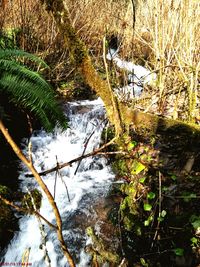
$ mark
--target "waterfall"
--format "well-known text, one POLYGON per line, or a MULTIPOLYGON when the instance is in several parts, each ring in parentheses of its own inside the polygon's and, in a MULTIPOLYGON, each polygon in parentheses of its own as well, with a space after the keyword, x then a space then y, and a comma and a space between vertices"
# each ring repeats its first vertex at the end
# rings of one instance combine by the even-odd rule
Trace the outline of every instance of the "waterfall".
MULTIPOLYGON (((55 194, 55 200, 62 216, 63 224, 63 234, 69 249, 75 258, 78 266, 83 267, 89 266, 89 257, 84 251, 85 244, 89 241, 85 233, 86 226, 94 226, 98 219, 94 208, 94 204, 99 199, 105 196, 108 192, 114 176, 109 165, 104 157, 96 156, 83 159, 75 176, 78 162, 69 167, 65 167, 61 171, 62 179, 58 175, 55 194), (67 195, 65 183, 69 194, 70 202, 67 195)), ((64 105, 69 122, 69 128, 65 131, 56 128, 53 133, 49 134, 42 130, 35 133, 31 138, 33 159, 34 165, 39 172, 56 166, 56 156, 60 164, 61 163, 67 162, 83 154, 87 140, 88 142, 85 153, 91 152, 100 145, 101 134, 105 121, 105 112, 101 99, 91 101, 84 101, 68 103, 64 105)), ((20 263, 25 252, 29 251, 29 258, 28 262, 33 266, 41 267, 46 266, 44 259, 44 252, 41 248, 42 240, 38 219, 32 215, 23 215, 19 220, 19 227, 21 229, 17 232, 7 248, 3 257, 3 262, 8 263, 20 263)), ((55 231, 48 226, 42 221, 44 225, 44 231, 47 235, 46 242, 47 251, 51 261, 50 267, 56 267, 68 266, 60 248, 55 231)), ((23 165, 19 176, 21 191, 25 192, 37 188, 41 191, 34 179, 24 176, 28 171, 23 165)), ((46 198, 43 193, 42 204, 40 213, 51 222, 55 224, 54 214, 46 198)), ((54 196, 55 173, 50 173, 42 178, 54 196)), ((24 145, 24 153, 27 153, 27 145, 24 145)))

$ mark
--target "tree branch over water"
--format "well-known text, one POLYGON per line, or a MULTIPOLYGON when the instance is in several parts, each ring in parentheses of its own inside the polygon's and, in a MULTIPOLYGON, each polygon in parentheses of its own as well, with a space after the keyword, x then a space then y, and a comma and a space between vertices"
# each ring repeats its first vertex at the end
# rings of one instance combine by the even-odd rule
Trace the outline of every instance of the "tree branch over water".
MULTIPOLYGON (((10 201, 6 199, 0 195, 0 200, 1 200, 7 205, 15 209, 20 212, 26 213, 30 211, 29 210, 19 206, 10 201)), ((37 216, 44 221, 52 228, 57 230, 58 229, 56 225, 55 225, 50 222, 37 211, 35 210, 31 212, 33 213, 31 214, 35 214, 33 215, 37 216)))
MULTIPOLYGON (((71 160, 71 161, 60 164, 61 163, 56 164, 56 166, 52 168, 45 171, 39 173, 40 176, 46 175, 53 172, 57 171, 65 167, 70 166, 70 168, 72 164, 76 162, 80 162, 83 159, 89 157, 97 155, 108 155, 121 154, 125 154, 127 153, 123 151, 109 152, 102 152, 102 150, 110 145, 114 142, 116 138, 113 138, 113 139, 99 148, 91 152, 86 154, 82 154, 82 155, 76 158, 71 160)), ((29 177, 33 177, 33 174, 27 174, 24 176, 29 177)))

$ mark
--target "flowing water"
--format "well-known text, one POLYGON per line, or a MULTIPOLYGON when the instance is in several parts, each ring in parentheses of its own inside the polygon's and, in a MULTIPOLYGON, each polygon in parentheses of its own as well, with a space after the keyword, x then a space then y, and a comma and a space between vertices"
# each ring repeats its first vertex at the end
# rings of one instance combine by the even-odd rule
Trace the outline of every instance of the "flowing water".
MULTIPOLYGON (((98 217, 94 207, 98 200, 106 196, 108 192, 114 176, 105 158, 97 156, 87 158, 82 160, 76 174, 77 162, 70 167, 66 167, 60 171, 62 178, 57 175, 57 180, 55 194, 55 199, 61 214, 63 222, 63 231, 64 237, 69 248, 76 259, 78 266, 84 267, 89 266, 89 256, 85 254, 84 249, 85 245, 89 241, 85 233, 85 228, 90 225, 98 224, 98 217), (68 193, 70 200, 68 199, 68 193)), ((56 165, 56 157, 60 163, 69 161, 81 155, 86 147, 85 153, 90 152, 100 145, 101 134, 103 126, 105 123, 105 110, 100 99, 93 101, 87 101, 75 102, 65 105, 66 113, 69 120, 69 124, 70 128, 63 132, 59 129, 55 129, 54 133, 48 134, 43 131, 39 131, 32 136, 31 140, 33 148, 33 158, 34 164, 38 171, 42 171, 51 168, 56 165)), ((50 229, 44 222, 42 222, 45 226, 42 232, 47 234, 46 238, 42 238, 38 220, 35 216, 25 216, 20 217, 19 223, 20 231, 16 233, 13 239, 6 250, 3 260, 6 263, 21 263, 24 253, 30 252, 28 262, 34 266, 45 267, 44 255, 47 251, 51 261, 51 266, 68 266, 60 250, 55 231, 50 229), (42 244, 46 246, 47 250, 42 249, 42 244)), ((26 177, 27 170, 22 165, 22 170, 19 177, 21 184, 21 191, 27 192, 35 188, 39 189, 37 184, 33 178, 26 177)), ((54 214, 44 194, 40 211, 41 214, 51 222, 55 224, 54 214)), ((55 173, 51 173, 43 177, 44 181, 54 196, 55 173)), ((24 145, 24 152, 28 149, 24 145)))

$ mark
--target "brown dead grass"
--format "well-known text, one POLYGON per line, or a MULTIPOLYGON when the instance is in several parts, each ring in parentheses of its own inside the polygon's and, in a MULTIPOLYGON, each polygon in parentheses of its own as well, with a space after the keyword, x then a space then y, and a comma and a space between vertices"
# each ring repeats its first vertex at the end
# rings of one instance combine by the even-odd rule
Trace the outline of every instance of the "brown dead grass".
MULTIPOLYGON (((133 10, 132 1, 120 0, 122 1, 110 0, 65 0, 66 7, 69 12, 72 23, 76 29, 78 34, 88 47, 96 65, 102 66, 102 61, 103 39, 106 35, 107 38, 113 34, 119 37, 121 43, 120 52, 121 57, 149 67, 152 71, 156 71, 158 79, 152 90, 158 97, 157 107, 161 113, 165 111, 165 107, 173 94, 173 102, 172 109, 175 117, 179 117, 180 112, 185 112, 185 118, 191 120, 200 115, 197 106, 199 99, 199 80, 200 58, 199 54, 200 48, 200 4, 198 0, 137 0, 136 11, 136 22, 133 30, 133 10), (184 101, 183 99, 182 92, 184 92, 184 101)), ((64 72, 66 68, 66 58, 67 54, 62 48, 62 37, 58 32, 54 22, 51 17, 46 14, 38 1, 28 0, 14 0, 8 2, 3 13, 1 10, 1 24, 4 28, 21 29, 20 34, 18 34, 18 41, 21 48, 39 54, 51 62, 59 77, 53 77, 59 80, 64 79, 64 72)), ((67 71, 70 72, 70 65, 67 71)))

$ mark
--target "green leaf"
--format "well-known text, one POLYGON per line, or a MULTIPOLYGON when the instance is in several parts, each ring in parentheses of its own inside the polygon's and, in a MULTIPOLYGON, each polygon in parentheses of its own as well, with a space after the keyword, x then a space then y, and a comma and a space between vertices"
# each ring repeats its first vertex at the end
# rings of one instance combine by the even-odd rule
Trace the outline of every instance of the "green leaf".
POLYGON ((192 193, 185 191, 182 193, 183 200, 186 202, 192 201, 190 200, 193 199, 197 198, 197 195, 194 193, 192 193))
POLYGON ((192 225, 196 231, 199 227, 200 229, 200 218, 198 219, 193 222, 192 221, 192 225))
POLYGON ((48 66, 44 61, 35 55, 32 54, 24 51, 23 50, 13 49, 0 49, 0 59, 10 59, 8 60, 15 61, 17 59, 28 59, 38 64, 38 65, 42 65, 43 67, 47 68, 48 66))
POLYGON ((192 244, 197 245, 198 241, 199 240, 195 237, 193 237, 189 240, 191 240, 192 244))
POLYGON ((180 248, 177 248, 173 250, 176 256, 183 256, 184 254, 184 249, 180 248))
POLYGON ((149 226, 150 223, 149 220, 145 220, 144 222, 144 226, 149 226))
POLYGON ((164 218, 160 216, 156 219, 160 222, 164 221, 164 218))
MULTIPOLYGON (((10 102, 11 102, 19 108, 30 112, 36 116, 40 121, 47 131, 51 131, 57 124, 63 128, 67 127, 66 119, 64 114, 61 108, 56 100, 56 95, 54 91, 48 83, 35 71, 31 70, 23 64, 22 59, 26 59, 31 60, 39 65, 48 66, 41 59, 36 56, 21 50, 9 49, 0 49, 0 95, 4 95, 8 96, 10 102)), ((2 103, 0 98, 1 113, 0 116, 5 116, 3 112, 3 107, 8 103, 2 103)))
POLYGON ((173 174, 172 173, 171 178, 174 182, 175 181, 177 180, 177 176, 173 174))
POLYGON ((144 258, 140 258, 140 263, 143 265, 141 266, 148 267, 148 262, 147 264, 144 258))
POLYGON ((147 194, 147 198, 150 199, 154 199, 156 195, 154 192, 150 192, 147 194))
POLYGON ((158 218, 156 219, 160 222, 164 221, 164 217, 166 216, 167 212, 164 210, 163 209, 161 213, 160 213, 158 218))
POLYGON ((169 191, 169 187, 165 186, 163 186, 162 189, 163 192, 165 192, 169 191))
POLYGON ((152 205, 148 203, 145 203, 143 207, 145 211, 150 211, 152 209, 152 205))
POLYGON ((167 213, 165 210, 162 210, 161 215, 163 217, 165 217, 167 213))
POLYGON ((133 141, 129 142, 127 147, 128 151, 132 150, 137 144, 137 142, 136 141, 133 141))
POLYGON ((192 216, 191 214, 190 221, 191 223, 195 221, 196 220, 200 219, 200 217, 194 214, 192 216))
POLYGON ((153 215, 149 216, 147 220, 144 221, 144 226, 149 226, 149 225, 153 220, 153 216, 151 216, 153 215))
POLYGON ((141 183, 144 183, 146 179, 146 177, 143 177, 139 179, 140 184, 141 183))
POLYGON ((136 160, 135 160, 132 165, 131 168, 131 173, 132 175, 136 175, 140 173, 146 168, 145 165, 144 165, 136 160))

